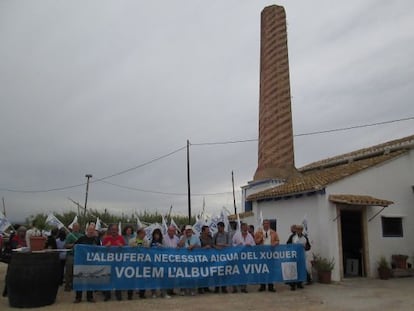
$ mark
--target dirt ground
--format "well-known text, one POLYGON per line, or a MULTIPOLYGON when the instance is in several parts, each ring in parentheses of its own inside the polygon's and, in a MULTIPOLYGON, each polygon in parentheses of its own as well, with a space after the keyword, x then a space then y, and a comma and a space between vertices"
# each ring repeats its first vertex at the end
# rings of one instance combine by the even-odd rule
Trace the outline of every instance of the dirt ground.
MULTIPOLYGON (((397 278, 389 280, 355 278, 328 285, 315 283, 301 290, 291 291, 285 284, 276 284, 277 293, 257 292, 258 285, 248 286, 249 293, 225 294, 206 294, 189 297, 174 296, 170 299, 155 298, 139 299, 137 294, 132 301, 126 300, 126 293, 123 293, 125 299, 121 301, 112 300, 104 303, 101 293, 95 294, 96 304, 84 302, 74 305, 74 292, 64 292, 60 287, 56 301, 53 305, 37 308, 43 310, 74 310, 78 311, 91 310, 152 310, 166 310, 170 311, 187 310, 207 311, 216 310, 230 311, 235 310, 332 310, 338 311, 353 310, 414 310, 414 278, 397 278)), ((4 278, 7 265, 0 263, 0 289, 4 288, 4 278)), ((14 310, 9 306, 7 297, 0 297, 0 310, 14 310)))

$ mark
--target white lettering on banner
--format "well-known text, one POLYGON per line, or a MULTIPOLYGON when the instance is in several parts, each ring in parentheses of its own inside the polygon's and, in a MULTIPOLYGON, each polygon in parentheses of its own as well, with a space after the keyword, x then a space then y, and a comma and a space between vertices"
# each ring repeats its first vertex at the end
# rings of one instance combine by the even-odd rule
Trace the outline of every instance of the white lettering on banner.
POLYGON ((240 258, 241 256, 241 260, 257 260, 258 258, 255 252, 242 252, 240 258))
POLYGON ((297 258, 297 252, 295 251, 275 251, 273 252, 260 252, 260 259, 292 259, 297 258))
POLYGON ((163 278, 164 276, 164 268, 162 267, 141 267, 143 268, 127 266, 129 267, 115 267, 116 277, 119 278, 125 277, 126 278, 163 278))
POLYGON ((137 253, 109 253, 91 252, 87 252, 86 261, 107 262, 123 262, 127 261, 136 262, 152 262, 151 257, 149 254, 137 253))
POLYGON ((158 262, 171 263, 175 262, 180 263, 191 263, 208 262, 208 259, 206 255, 196 254, 198 255, 190 255, 160 254, 155 254, 154 258, 154 262, 158 262))
POLYGON ((269 273, 269 269, 267 265, 265 264, 243 264, 243 269, 246 274, 263 273, 269 273))
POLYGON ((210 258, 210 262, 219 262, 232 261, 239 260, 239 258, 238 253, 229 253, 227 254, 212 254, 210 258))
POLYGON ((233 265, 228 265, 224 266, 220 266, 200 267, 168 267, 168 278, 197 278, 202 277, 223 276, 240 274, 240 271, 237 265, 231 266, 233 265))

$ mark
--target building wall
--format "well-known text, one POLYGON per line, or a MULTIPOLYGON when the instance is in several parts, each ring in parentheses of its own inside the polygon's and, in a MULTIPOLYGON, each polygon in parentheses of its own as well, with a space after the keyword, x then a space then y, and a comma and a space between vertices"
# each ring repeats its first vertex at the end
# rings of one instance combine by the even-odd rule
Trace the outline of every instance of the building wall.
POLYGON ((341 269, 340 244, 338 231, 339 229, 336 204, 329 202, 329 194, 345 194, 368 195, 382 199, 390 200, 396 203, 387 208, 372 220, 367 221, 382 209, 379 207, 366 207, 365 220, 367 229, 368 265, 369 270, 368 276, 377 277, 376 264, 381 256, 385 256, 390 260, 392 254, 405 254, 410 256, 409 261, 413 262, 414 248, 414 196, 412 187, 414 183, 414 159, 413 150, 410 153, 393 160, 351 176, 328 186, 325 194, 306 195, 273 201, 253 202, 254 216, 243 220, 255 225, 261 210, 264 218, 277 219, 277 227, 281 243, 285 243, 288 238, 291 224, 301 223, 306 216, 309 232, 309 237, 312 247, 310 252, 319 254, 326 257, 335 259, 335 267, 332 273, 332 279, 337 281, 341 280, 341 269), (381 220, 382 216, 403 216, 403 226, 404 238, 382 238, 382 227, 381 220))
MULTIPOLYGON (((369 169, 349 177, 331 185, 326 190, 326 200, 330 194, 351 194, 370 195, 381 199, 390 200, 395 203, 386 208, 378 215, 370 221, 368 220, 371 218, 383 208, 375 205, 366 207, 366 217, 364 220, 367 226, 369 276, 373 277, 377 276, 376 268, 377 262, 381 256, 385 256, 390 262, 392 254, 405 254, 410 256, 410 261, 413 262, 414 248, 414 196, 412 187, 414 184, 414 159, 413 150, 410 153, 394 160, 369 169), (403 217, 403 237, 382 237, 382 229, 381 216, 403 217)), ((334 206, 331 210, 335 210, 334 206)))

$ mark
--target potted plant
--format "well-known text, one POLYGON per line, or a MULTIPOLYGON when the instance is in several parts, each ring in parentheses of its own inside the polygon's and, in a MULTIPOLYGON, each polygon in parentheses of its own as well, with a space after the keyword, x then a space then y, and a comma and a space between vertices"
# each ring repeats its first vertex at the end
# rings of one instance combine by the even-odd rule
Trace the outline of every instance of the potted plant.
POLYGON ((334 258, 329 259, 321 256, 313 254, 313 265, 318 275, 318 279, 319 283, 323 283, 327 284, 331 283, 331 273, 334 268, 335 262, 334 263, 334 258))
POLYGON ((387 260, 384 256, 381 256, 381 257, 377 264, 378 267, 377 267, 379 278, 384 280, 389 279, 392 275, 392 271, 390 266, 387 260))

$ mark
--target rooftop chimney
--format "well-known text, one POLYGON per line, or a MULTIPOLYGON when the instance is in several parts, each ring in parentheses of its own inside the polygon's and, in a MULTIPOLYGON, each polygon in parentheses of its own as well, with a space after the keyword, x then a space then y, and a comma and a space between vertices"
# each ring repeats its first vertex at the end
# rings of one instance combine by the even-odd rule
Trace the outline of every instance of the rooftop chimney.
POLYGON ((258 166, 254 178, 255 181, 270 179, 286 180, 295 175, 299 174, 294 165, 294 156, 290 86, 287 41, 286 18, 285 9, 281 6, 273 5, 264 8, 261 14, 261 42, 260 65, 260 89, 259 112, 259 133, 258 166))

